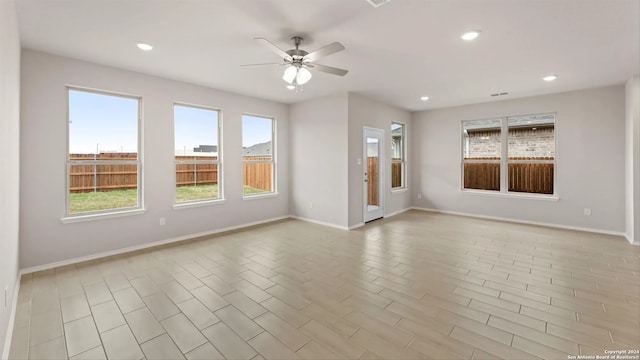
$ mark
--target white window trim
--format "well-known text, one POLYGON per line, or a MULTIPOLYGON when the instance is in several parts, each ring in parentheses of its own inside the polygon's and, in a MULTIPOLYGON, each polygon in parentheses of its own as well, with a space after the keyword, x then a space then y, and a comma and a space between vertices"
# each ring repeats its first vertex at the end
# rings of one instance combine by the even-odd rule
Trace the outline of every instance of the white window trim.
POLYGON ((461 192, 466 195, 470 195, 489 196, 507 198, 513 198, 526 199, 548 201, 559 201, 560 199, 557 195, 538 194, 528 193, 510 192, 506 193, 495 191, 488 190, 470 189, 462 189, 461 192))
POLYGON ((142 115, 143 101, 141 96, 99 89, 90 88, 72 85, 65 85, 66 107, 66 127, 65 182, 65 191, 64 216, 60 219, 63 224, 78 222, 95 220, 141 214, 145 212, 143 201, 143 190, 142 186, 143 172, 143 156, 142 152, 143 144, 143 126, 142 115), (116 160, 101 161, 95 160, 69 160, 69 149, 70 99, 69 95, 70 91, 74 91, 91 93, 102 95, 119 97, 137 100, 138 104, 137 125, 137 160, 124 160, 120 161, 116 160), (132 207, 108 209, 96 211, 76 213, 70 213, 70 166, 75 164, 96 165, 120 164, 127 165, 137 165, 137 207, 132 207))
MULTIPOLYGON (((401 153, 402 157, 400 161, 396 160, 393 160, 393 153, 391 159, 391 164, 398 163, 402 164, 401 186, 397 187, 393 187, 393 183, 390 183, 392 193, 396 193, 406 191, 407 189, 407 147, 406 143, 407 139, 406 134, 406 124, 401 122, 396 121, 392 121, 391 125, 395 124, 400 125, 402 130, 401 141, 402 146, 401 153)), ((393 137, 391 133, 391 143, 393 143, 393 137)))
POLYGON ((280 195, 276 192, 267 192, 263 193, 258 193, 246 195, 243 196, 243 200, 256 200, 270 198, 277 197, 280 195))
POLYGON ((102 220, 106 219, 123 217, 139 215, 143 214, 147 211, 144 209, 135 209, 127 210, 120 209, 105 213, 79 213, 82 215, 63 217, 60 221, 64 224, 91 221, 102 220))
POLYGON ((408 191, 408 188, 406 187, 402 187, 404 188, 397 187, 399 188, 392 188, 391 193, 392 194, 402 193, 408 191))
MULTIPOLYGON (((244 194, 244 177, 243 180, 243 199, 246 200, 274 197, 278 196, 277 178, 277 165, 276 167, 277 152, 276 148, 277 143, 276 134, 277 122, 275 117, 266 115, 251 113, 242 113, 242 116, 248 116, 264 118, 272 121, 271 134, 272 149, 271 160, 244 160, 244 154, 241 155, 243 168, 245 163, 263 163, 272 165, 272 172, 271 176, 272 186, 272 190, 259 193, 249 194, 244 194)), ((244 129, 242 129, 242 136, 243 134, 244 129)))
POLYGON ((474 195, 502 197, 510 198, 529 199, 552 201, 556 201, 560 200, 557 177, 558 172, 557 153, 557 141, 558 137, 557 124, 557 112, 545 112, 543 113, 538 113, 487 118, 486 120, 500 120, 501 157, 500 160, 464 160, 464 125, 465 121, 485 120, 483 119, 465 120, 461 121, 460 130, 460 147, 461 151, 460 156, 461 161, 460 170, 460 186, 459 191, 465 194, 474 195), (542 160, 538 161, 528 160, 515 160, 509 161, 508 154, 508 129, 509 131, 508 119, 512 117, 529 116, 535 115, 554 115, 554 147, 555 149, 554 160, 542 160), (553 185, 554 193, 550 194, 525 193, 512 191, 508 191, 508 183, 509 179, 508 168, 509 163, 554 163, 553 185), (500 163, 500 191, 493 190, 469 189, 464 188, 464 164, 473 162, 492 163, 500 163))
POLYGON ((174 102, 174 147, 174 192, 173 196, 174 202, 173 209, 179 209, 191 207, 197 207, 224 203, 224 198, 222 158, 222 110, 217 108, 182 102, 174 102), (218 153, 217 160, 175 160, 175 106, 179 106, 217 112, 218 146, 218 153), (178 164, 192 165, 205 164, 216 164, 218 168, 217 174, 218 178, 218 197, 214 198, 209 198, 197 200, 178 202, 176 198, 177 192, 177 183, 175 177, 178 164))
POLYGON ((226 203, 226 199, 214 199, 210 200, 202 200, 186 202, 177 203, 172 206, 174 210, 178 210, 190 208, 210 206, 221 205, 226 203))

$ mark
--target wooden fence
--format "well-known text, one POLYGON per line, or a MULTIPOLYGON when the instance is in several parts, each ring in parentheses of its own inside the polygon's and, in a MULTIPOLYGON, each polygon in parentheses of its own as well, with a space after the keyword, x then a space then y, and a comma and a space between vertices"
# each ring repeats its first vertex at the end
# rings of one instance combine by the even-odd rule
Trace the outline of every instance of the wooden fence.
MULTIPOLYGON (((189 186, 209 184, 218 184, 218 168, 217 164, 176 164, 176 186, 189 186)), ((217 157, 205 156, 175 156, 175 161, 212 160, 217 160, 217 157)))
MULTIPOLYGON (((92 165, 71 165, 69 173, 70 177, 70 192, 84 192, 103 191, 133 189, 137 188, 137 165, 107 164, 100 164, 92 165)), ((101 153, 96 155, 92 154, 70 154, 70 160, 96 160, 100 161, 115 160, 137 160, 137 153, 101 153)))
MULTIPOLYGON (((120 190, 133 189, 137 188, 137 165, 89 164, 91 165, 70 165, 70 192, 86 192, 120 190)), ((205 184, 218 184, 218 167, 214 164, 177 164, 176 169, 176 186, 189 186, 205 184)), ((244 179, 244 185, 268 191, 272 191, 272 183, 271 164, 259 163, 245 163, 243 167, 244 179)), ((97 155, 91 154, 70 154, 70 160, 137 160, 137 153, 102 153, 97 155)), ((199 156, 176 156, 174 160, 215 160, 217 157, 199 156)), ((244 160, 267 160, 271 158, 255 157, 244 157, 244 160)))
MULTIPOLYGON (((243 173, 244 185, 247 186, 266 191, 273 191, 272 182, 273 177, 272 174, 272 163, 243 163, 243 173)), ((250 157, 246 156, 242 160, 271 160, 271 157, 250 157)))
MULTIPOLYGON (((520 163, 508 162, 508 190, 514 192, 538 193, 543 194, 553 194, 554 190, 554 163, 520 163)), ((475 162, 473 163, 464 163, 464 188, 469 189, 493 190, 500 191, 500 163, 489 163, 475 162)), ((553 157, 541 157, 539 158, 511 158, 508 160, 533 160, 544 161, 553 160, 553 157)), ((473 160, 498 160, 498 158, 488 158, 478 159, 474 158, 473 160)))
POLYGON ((367 175, 368 205, 372 205, 379 206, 379 197, 378 190, 379 186, 378 179, 378 157, 368 157, 368 161, 367 168, 368 166, 367 175))
MULTIPOLYGON (((402 182, 402 177, 403 173, 402 168, 403 163, 396 163, 392 162, 391 169, 391 184, 392 188, 400 187, 403 185, 402 182)), ((392 160, 401 160, 399 159, 393 158, 392 160)))
POLYGON ((500 191, 500 163, 464 163, 464 188, 467 189, 493 190, 500 191))

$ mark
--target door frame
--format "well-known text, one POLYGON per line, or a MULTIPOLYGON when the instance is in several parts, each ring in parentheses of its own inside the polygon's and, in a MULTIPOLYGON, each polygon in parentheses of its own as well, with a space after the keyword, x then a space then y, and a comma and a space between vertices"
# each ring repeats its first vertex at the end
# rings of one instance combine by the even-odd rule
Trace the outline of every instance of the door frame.
POLYGON ((384 129, 363 126, 362 139, 363 144, 362 147, 363 151, 362 170, 363 178, 362 182, 363 190, 363 199, 362 203, 363 207, 363 221, 364 223, 378 219, 383 218, 385 213, 385 184, 386 174, 385 170, 386 158, 385 137, 385 133, 384 129), (379 142, 378 165, 378 208, 370 212, 368 202, 368 181, 367 177, 368 169, 367 137, 373 137, 377 138, 379 142))

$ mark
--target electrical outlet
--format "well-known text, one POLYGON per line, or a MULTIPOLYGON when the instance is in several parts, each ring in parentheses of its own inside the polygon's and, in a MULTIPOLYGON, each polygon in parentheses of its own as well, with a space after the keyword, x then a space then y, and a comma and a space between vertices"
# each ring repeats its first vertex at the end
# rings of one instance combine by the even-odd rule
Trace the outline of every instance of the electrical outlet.
POLYGON ((584 215, 587 216, 591 216, 592 214, 591 208, 584 208, 584 215))
POLYGON ((162 226, 166 225, 166 219, 165 217, 161 217, 159 220, 159 225, 162 226))

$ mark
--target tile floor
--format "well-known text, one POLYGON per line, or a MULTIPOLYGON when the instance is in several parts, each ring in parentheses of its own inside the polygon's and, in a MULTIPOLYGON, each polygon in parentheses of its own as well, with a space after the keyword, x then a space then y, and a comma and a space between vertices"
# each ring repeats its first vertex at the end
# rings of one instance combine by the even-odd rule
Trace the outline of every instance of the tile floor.
POLYGON ((411 211, 349 232, 293 220, 288 220, 216 236, 29 274, 22 277, 10 355, 10 359, 291 359, 375 359, 420 358, 443 359, 525 359, 530 358, 567 359, 567 355, 604 355, 605 350, 632 350, 640 348, 640 250, 619 237, 411 211))

